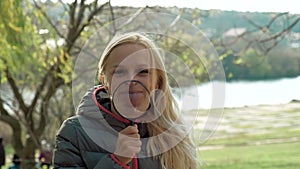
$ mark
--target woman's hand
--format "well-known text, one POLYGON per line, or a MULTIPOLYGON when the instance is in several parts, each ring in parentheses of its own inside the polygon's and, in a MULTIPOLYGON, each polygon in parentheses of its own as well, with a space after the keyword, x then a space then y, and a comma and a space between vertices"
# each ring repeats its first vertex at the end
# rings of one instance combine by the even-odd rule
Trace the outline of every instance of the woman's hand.
POLYGON ((118 137, 116 148, 114 154, 118 159, 118 160, 124 164, 128 164, 136 154, 140 152, 142 143, 140 140, 140 135, 139 135, 137 126, 136 124, 133 126, 129 126, 121 131, 119 132, 118 137))

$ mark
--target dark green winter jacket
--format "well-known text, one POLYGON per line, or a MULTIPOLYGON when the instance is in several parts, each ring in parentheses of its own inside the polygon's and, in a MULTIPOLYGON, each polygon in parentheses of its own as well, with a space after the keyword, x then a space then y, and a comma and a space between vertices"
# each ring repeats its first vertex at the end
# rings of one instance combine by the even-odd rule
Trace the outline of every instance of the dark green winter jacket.
MULTIPOLYGON (((127 127, 129 123, 129 121, 116 116, 110 112, 110 101, 102 86, 91 88, 82 99, 77 109, 76 116, 70 118, 64 121, 56 136, 56 144, 54 154, 54 169, 70 169, 74 168, 79 169, 120 169, 132 167, 132 162, 128 164, 128 166, 119 162, 113 154, 117 140, 118 132, 127 127)), ((149 156, 146 151, 146 145, 147 139, 142 140, 142 149, 138 155, 138 168, 143 169, 161 169, 159 159, 150 157, 149 156)), ((143 139, 149 136, 146 128, 146 124, 139 124, 139 133, 143 139)))

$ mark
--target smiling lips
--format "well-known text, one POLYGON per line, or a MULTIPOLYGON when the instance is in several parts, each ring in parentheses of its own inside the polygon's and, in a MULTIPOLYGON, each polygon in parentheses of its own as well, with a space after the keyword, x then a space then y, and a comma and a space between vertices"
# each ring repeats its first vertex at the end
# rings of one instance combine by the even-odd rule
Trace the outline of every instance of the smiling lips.
POLYGON ((143 97, 144 99, 145 92, 140 90, 130 90, 128 91, 124 91, 119 93, 122 98, 127 100, 128 98, 130 101, 130 102, 133 106, 137 106, 143 102, 143 97))
POLYGON ((141 97, 145 94, 143 93, 145 92, 141 91, 133 90, 135 91, 123 92, 122 93, 122 94, 129 95, 130 100, 133 101, 136 99, 141 99, 141 97))

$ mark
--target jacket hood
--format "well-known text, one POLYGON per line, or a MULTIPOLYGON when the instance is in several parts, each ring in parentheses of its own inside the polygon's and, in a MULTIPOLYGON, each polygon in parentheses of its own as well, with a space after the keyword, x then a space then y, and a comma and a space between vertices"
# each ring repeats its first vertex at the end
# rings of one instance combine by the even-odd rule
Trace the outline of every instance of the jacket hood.
POLYGON ((116 120, 122 123, 128 124, 131 122, 130 121, 114 113, 112 113, 110 109, 111 105, 110 97, 103 86, 95 86, 87 91, 87 92, 83 97, 78 106, 76 114, 82 116, 93 118, 98 118, 103 119, 103 117, 107 121, 111 122, 116 120))
POLYGON ((101 105, 103 105, 108 111, 110 108, 109 106, 110 102, 109 95, 106 93, 104 88, 100 86, 96 86, 94 87, 89 89, 83 97, 80 102, 77 108, 76 114, 79 115, 88 115, 92 113, 103 111, 104 110, 99 109, 93 98, 97 97, 96 98, 99 102, 100 100, 101 105), (94 96, 96 90, 100 90, 99 91, 96 96, 94 96))

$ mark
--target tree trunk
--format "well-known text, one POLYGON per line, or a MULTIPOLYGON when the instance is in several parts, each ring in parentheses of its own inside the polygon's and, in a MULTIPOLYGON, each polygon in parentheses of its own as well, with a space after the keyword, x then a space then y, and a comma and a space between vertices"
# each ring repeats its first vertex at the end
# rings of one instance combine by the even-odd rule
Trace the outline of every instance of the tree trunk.
POLYGON ((36 164, 35 157, 35 153, 37 148, 38 148, 34 141, 30 136, 26 141, 26 145, 24 146, 24 150, 23 150, 21 155, 20 153, 21 159, 21 168, 24 169, 34 169, 36 164))

